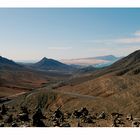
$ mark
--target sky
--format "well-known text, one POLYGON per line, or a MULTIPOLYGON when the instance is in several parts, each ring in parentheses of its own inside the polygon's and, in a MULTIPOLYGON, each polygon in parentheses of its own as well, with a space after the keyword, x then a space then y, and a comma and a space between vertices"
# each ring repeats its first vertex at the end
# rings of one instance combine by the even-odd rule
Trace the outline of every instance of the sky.
POLYGON ((23 60, 38 60, 44 57, 56 59, 68 59, 79 58, 92 57, 111 54, 117 56, 124 56, 129 54, 136 50, 140 49, 140 9, 130 9, 126 8, 120 9, 109 9, 105 8, 100 9, 92 8, 43 8, 29 8, 31 9, 23 8, 15 8, 10 9, 0 8, 0 54, 4 57, 18 61, 23 60))

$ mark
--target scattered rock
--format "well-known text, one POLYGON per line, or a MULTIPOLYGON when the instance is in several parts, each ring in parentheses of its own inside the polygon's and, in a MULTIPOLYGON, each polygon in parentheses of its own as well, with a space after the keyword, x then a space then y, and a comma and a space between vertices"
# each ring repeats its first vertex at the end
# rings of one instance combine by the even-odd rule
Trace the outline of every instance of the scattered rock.
POLYGON ((33 120, 40 119, 45 119, 45 117, 42 112, 40 108, 38 108, 38 109, 34 115, 33 116, 33 120))
POLYGON ((139 127, 140 126, 140 122, 136 121, 133 121, 132 123, 132 127, 139 127))
POLYGON ((139 127, 140 125, 140 118, 133 118, 132 125, 132 127, 139 127))
POLYGON ((4 115, 7 113, 7 109, 4 104, 3 104, 1 108, 1 114, 4 115))
POLYGON ((3 118, 3 117, 0 113, 0 120, 4 119, 3 118))
POLYGON ((113 126, 116 127, 122 127, 124 124, 123 120, 119 117, 117 116, 113 121, 113 126))
POLYGON ((59 121, 53 121, 53 126, 55 127, 59 127, 60 125, 59 121))
POLYGON ((89 112, 85 106, 84 108, 81 108, 81 110, 78 111, 80 112, 82 116, 87 116, 89 112))
POLYGON ((65 124, 60 125, 60 127, 70 127, 72 126, 68 123, 63 123, 65 124))
POLYGON ((128 114, 126 118, 126 119, 130 121, 133 120, 132 114, 128 114))
POLYGON ((18 127, 17 123, 16 122, 12 122, 11 126, 14 127, 18 127))
POLYGON ((45 125, 43 121, 40 119, 45 119, 45 117, 44 117, 40 108, 38 108, 38 109, 34 115, 33 116, 33 126, 40 127, 45 127, 45 125))
POLYGON ((41 120, 35 120, 37 121, 33 121, 33 126, 38 127, 45 127, 45 125, 43 121, 41 120))
POLYGON ((13 107, 12 105, 12 109, 15 109, 14 105, 13 107))
POLYGON ((54 112, 54 116, 57 118, 59 118, 63 117, 63 113, 61 112, 59 108, 54 112))
POLYGON ((63 122, 64 120, 64 115, 60 109, 59 108, 54 112, 53 117, 54 120, 59 120, 59 122, 63 122))
POLYGON ((82 109, 77 109, 72 112, 61 112, 63 111, 59 109, 61 108, 57 108, 56 111, 48 111, 44 113, 46 114, 47 112, 46 118, 43 114, 41 109, 39 107, 33 115, 32 117, 32 121, 30 118, 29 120, 29 115, 32 115, 33 110, 29 111, 27 107, 23 106, 20 109, 20 113, 18 113, 19 108, 13 107, 11 106, 9 109, 7 105, 3 104, 0 108, 0 118, 1 124, 0 122, 0 127, 8 126, 15 127, 28 127, 32 126, 39 127, 45 127, 47 123, 47 126, 62 127, 72 127, 70 126, 82 127, 87 126, 85 127, 92 126, 104 126, 110 124, 111 124, 111 120, 113 122, 111 126, 114 127, 120 127, 129 126, 136 127, 140 127, 140 118, 135 118, 130 114, 124 115, 117 112, 110 114, 108 114, 105 112, 104 111, 99 113, 94 111, 89 112, 87 108, 85 107, 80 108, 82 109), (17 117, 16 118, 12 117, 14 116, 17 115, 17 117), (94 124, 94 125, 91 124, 95 123, 94 124), (13 114, 10 113, 12 112, 13 114), (42 120, 45 119, 47 120, 42 120))
POLYGON ((84 107, 84 108, 79 109, 81 110, 75 110, 73 114, 76 118, 84 117, 88 115, 89 111, 84 107))
POLYGON ((23 107, 22 105, 21 109, 22 113, 30 114, 29 113, 27 107, 23 107))
POLYGON ((121 117, 123 116, 123 114, 117 113, 116 113, 112 113, 112 115, 111 113, 112 117, 118 117, 116 118, 121 117))
POLYGON ((77 127, 82 127, 82 126, 79 121, 77 124, 77 127))
POLYGON ((69 119, 71 117, 72 113, 65 113, 64 115, 66 119, 69 119))
POLYGON ((13 115, 9 115, 11 116, 6 116, 6 118, 4 122, 7 123, 12 123, 13 119, 13 115))
POLYGON ((80 114, 82 113, 77 110, 75 110, 73 114, 73 116, 77 117, 75 118, 80 118, 82 114, 80 114))
POLYGON ((84 119, 84 123, 94 123, 93 118, 92 116, 86 116, 84 119))
POLYGON ((19 114, 18 115, 18 119, 21 121, 29 121, 29 117, 27 113, 21 113, 19 114))
POLYGON ((0 123, 0 127, 4 127, 4 123, 2 123, 4 122, 0 123))
POLYGON ((101 112, 97 118, 98 119, 105 119, 106 117, 106 116, 105 112, 101 112))

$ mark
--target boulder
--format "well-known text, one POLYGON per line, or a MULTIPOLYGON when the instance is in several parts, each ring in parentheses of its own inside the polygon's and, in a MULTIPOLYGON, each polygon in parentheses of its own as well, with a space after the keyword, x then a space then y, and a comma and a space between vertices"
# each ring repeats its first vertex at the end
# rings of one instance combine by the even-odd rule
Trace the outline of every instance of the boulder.
POLYGON ((80 113, 79 111, 75 109, 73 113, 73 116, 77 117, 75 118, 80 118, 82 114, 81 115, 81 111, 80 113))
POLYGON ((82 126, 79 121, 77 124, 77 127, 82 127, 82 126))
POLYGON ((0 120, 4 119, 3 118, 3 117, 0 113, 0 120))
POLYGON ((27 107, 24 106, 24 108, 22 105, 21 109, 22 113, 30 114, 29 113, 27 107))
POLYGON ((84 123, 94 123, 93 118, 92 116, 86 116, 84 119, 84 123))
POLYGON ((65 124, 60 125, 60 127, 71 127, 69 123, 63 123, 65 124))
POLYGON ((80 109, 79 112, 80 112, 82 116, 87 116, 89 112, 86 107, 84 107, 80 109))
POLYGON ((0 122, 0 127, 4 127, 4 122, 2 122, 1 124, 0 122))
POLYGON ((4 115, 7 113, 7 109, 4 104, 3 104, 1 108, 1 114, 4 115))
POLYGON ((54 113, 52 117, 53 117, 54 120, 58 120, 59 122, 63 122, 64 120, 64 115, 62 111, 58 108, 54 113))
POLYGON ((140 122, 138 121, 133 121, 132 123, 132 127, 139 127, 140 126, 140 122))
POLYGON ((55 127, 59 127, 60 125, 59 121, 53 121, 53 126, 55 127))
POLYGON ((38 108, 38 109, 35 113, 32 118, 33 120, 33 126, 40 127, 45 127, 45 125, 43 121, 40 119, 45 119, 45 117, 44 117, 40 108, 38 108))
POLYGON ((11 116, 6 116, 5 121, 3 122, 8 123, 12 123, 13 119, 13 115, 9 115, 11 116))
POLYGON ((33 126, 38 127, 45 127, 45 125, 43 121, 41 120, 33 120, 33 126))
POLYGON ((27 113, 21 113, 19 114, 18 115, 18 119, 21 121, 29 121, 29 117, 27 113))
POLYGON ((101 112, 97 118, 100 119, 105 119, 106 117, 106 115, 104 111, 102 112, 101 112))
POLYGON ((16 122, 12 122, 11 126, 14 127, 18 127, 17 123, 16 122))
POLYGON ((118 117, 114 119, 113 122, 113 126, 116 127, 120 127, 124 126, 125 123, 123 121, 120 117, 118 117))
POLYGON ((70 113, 65 113, 64 115, 66 119, 69 119, 70 118, 72 114, 70 113))
POLYGON ((73 113, 73 116, 77 117, 75 118, 80 118, 82 114, 80 114, 82 113, 77 110, 76 109, 73 113))
POLYGON ((113 115, 111 116, 117 118, 118 117, 122 117, 124 115, 120 113, 114 113, 110 114, 113 115))
POLYGON ((130 121, 133 120, 132 114, 128 114, 126 118, 126 119, 130 121))
POLYGON ((54 112, 54 116, 57 118, 60 118, 64 116, 62 112, 62 110, 61 112, 59 108, 54 112))
POLYGON ((81 118, 86 116, 90 113, 89 112, 85 107, 83 107, 79 110, 75 110, 73 114, 76 118, 80 118, 81 116, 81 118))
POLYGON ((38 109, 33 116, 33 120, 36 120, 45 119, 45 117, 42 112, 40 108, 38 108, 38 109))

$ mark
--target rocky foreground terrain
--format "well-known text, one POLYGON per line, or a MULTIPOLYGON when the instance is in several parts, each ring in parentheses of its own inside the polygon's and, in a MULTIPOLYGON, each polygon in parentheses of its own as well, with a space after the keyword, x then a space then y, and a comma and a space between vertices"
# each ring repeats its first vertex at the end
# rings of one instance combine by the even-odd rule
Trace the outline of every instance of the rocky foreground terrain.
POLYGON ((117 112, 114 112, 110 114, 106 112, 102 111, 103 112, 96 112, 89 110, 85 107, 79 108, 81 109, 76 109, 71 112, 65 112, 60 109, 62 108, 58 108, 55 110, 50 110, 47 112, 43 112, 39 107, 34 113, 26 107, 22 105, 18 111, 15 107, 11 107, 3 104, 0 108, 0 127, 139 127, 140 125, 140 118, 136 118, 130 114, 121 114, 117 112))

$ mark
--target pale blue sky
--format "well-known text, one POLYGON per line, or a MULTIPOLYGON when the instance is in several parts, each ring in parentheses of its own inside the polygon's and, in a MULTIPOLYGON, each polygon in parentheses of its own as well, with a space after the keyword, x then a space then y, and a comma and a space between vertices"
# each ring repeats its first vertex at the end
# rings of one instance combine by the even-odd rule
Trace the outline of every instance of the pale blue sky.
POLYGON ((93 8, 89 9, 85 8, 79 9, 66 9, 51 9, 48 8, 44 9, 4 9, 0 8, 0 51, 1 55, 9 58, 15 60, 38 60, 45 56, 45 57, 57 59, 62 59, 90 57, 112 54, 118 56, 123 56, 128 54, 140 48, 140 9, 97 9, 93 8))

